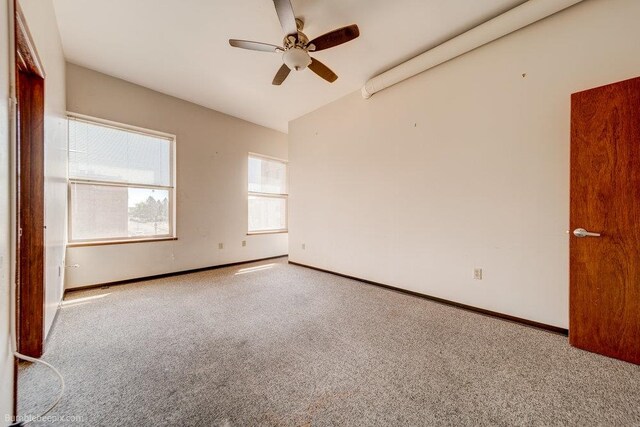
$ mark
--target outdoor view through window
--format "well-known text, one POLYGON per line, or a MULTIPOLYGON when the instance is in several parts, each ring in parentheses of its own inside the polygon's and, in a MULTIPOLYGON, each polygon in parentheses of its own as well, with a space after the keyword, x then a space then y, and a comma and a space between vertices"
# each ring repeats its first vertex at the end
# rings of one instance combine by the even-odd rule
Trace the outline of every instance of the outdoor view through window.
POLYGON ((248 233, 273 232, 282 232, 287 230, 287 163, 284 161, 265 157, 250 153, 248 160, 248 233))
POLYGON ((173 138, 152 135, 78 119, 71 117, 69 121, 69 174, 70 196, 70 242, 83 242, 138 239, 169 237, 173 236, 173 186, 172 166, 173 138))

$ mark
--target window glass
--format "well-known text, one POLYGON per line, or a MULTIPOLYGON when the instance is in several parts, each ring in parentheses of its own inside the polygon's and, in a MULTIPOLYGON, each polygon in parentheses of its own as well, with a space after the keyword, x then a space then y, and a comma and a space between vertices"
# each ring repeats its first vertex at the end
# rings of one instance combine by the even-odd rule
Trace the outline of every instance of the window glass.
POLYGON ((248 229, 250 233, 262 232, 285 231, 287 227, 287 162, 249 154, 248 163, 248 229))
POLYGON ((170 195, 168 190, 162 189, 154 189, 119 186, 71 183, 71 239, 76 241, 135 238, 161 236, 170 236, 169 217, 170 195))
POLYGON ((286 214, 287 206, 285 198, 280 198, 256 196, 249 196, 249 232, 284 230, 287 228, 286 219, 286 214))

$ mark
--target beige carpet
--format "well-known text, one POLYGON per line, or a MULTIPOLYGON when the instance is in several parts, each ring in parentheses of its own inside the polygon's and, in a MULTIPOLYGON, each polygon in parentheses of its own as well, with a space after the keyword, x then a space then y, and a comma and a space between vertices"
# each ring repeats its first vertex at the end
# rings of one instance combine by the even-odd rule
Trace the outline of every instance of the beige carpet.
MULTIPOLYGON (((506 425, 640 426, 640 367, 571 348, 565 337, 453 308, 430 301, 286 263, 286 259, 258 263, 69 294, 51 336, 45 359, 59 367, 67 382, 67 392, 52 417, 78 417, 73 421, 57 421, 57 425, 99 425, 289 426, 506 425)), ((55 395, 58 384, 43 367, 23 366, 20 373, 19 414, 39 412, 55 395)))

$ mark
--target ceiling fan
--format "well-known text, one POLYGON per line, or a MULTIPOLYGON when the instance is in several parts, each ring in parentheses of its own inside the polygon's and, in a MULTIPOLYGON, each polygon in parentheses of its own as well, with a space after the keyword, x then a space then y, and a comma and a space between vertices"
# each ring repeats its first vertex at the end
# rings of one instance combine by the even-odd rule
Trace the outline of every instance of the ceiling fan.
POLYGON ((252 41, 232 39, 228 40, 231 46, 245 49, 268 52, 283 53, 283 64, 276 74, 272 82, 273 85, 281 85, 292 70, 300 71, 308 68, 322 78, 331 83, 339 77, 321 62, 314 58, 310 57, 309 52, 315 52, 334 47, 352 40, 359 36, 359 29, 357 25, 351 25, 337 29, 315 38, 310 41, 302 31, 305 23, 300 19, 295 17, 290 0, 273 0, 278 17, 285 34, 282 47, 270 44, 252 41))

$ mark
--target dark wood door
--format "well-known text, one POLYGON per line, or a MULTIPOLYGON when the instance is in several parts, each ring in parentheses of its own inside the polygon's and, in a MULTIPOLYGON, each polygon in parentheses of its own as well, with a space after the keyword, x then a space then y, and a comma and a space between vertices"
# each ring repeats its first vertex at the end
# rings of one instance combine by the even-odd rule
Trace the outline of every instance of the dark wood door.
POLYGON ((18 236, 17 242, 18 264, 17 272, 18 292, 17 312, 18 318, 18 350, 23 354, 34 357, 40 357, 44 350, 44 303, 45 299, 44 290, 45 235, 44 212, 44 80, 39 76, 19 70, 17 81, 18 105, 18 160, 17 164, 18 178, 17 182, 18 236))
POLYGON ((18 352, 33 357, 40 357, 44 351, 45 329, 45 210, 44 187, 45 178, 44 149, 44 113, 45 79, 39 60, 18 3, 15 2, 15 50, 17 117, 17 155, 16 161, 17 183, 17 224, 18 235, 16 240, 17 258, 16 262, 17 282, 16 303, 17 338, 18 352))
POLYGON ((635 363, 640 365, 640 77, 574 94, 571 101, 570 263, 570 343, 579 348, 635 363), (584 235, 584 231, 601 236, 584 235))

